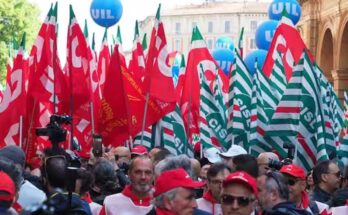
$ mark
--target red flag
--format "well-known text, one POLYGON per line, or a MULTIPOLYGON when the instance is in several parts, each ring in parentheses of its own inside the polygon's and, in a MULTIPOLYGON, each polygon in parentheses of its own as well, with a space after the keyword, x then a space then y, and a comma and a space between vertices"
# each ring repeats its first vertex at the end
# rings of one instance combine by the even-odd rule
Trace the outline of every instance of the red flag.
POLYGON ((15 58, 12 70, 7 75, 7 81, 6 88, 4 92, 4 97, 0 104, 0 148, 7 145, 19 145, 26 135, 24 133, 25 131, 24 126, 26 114, 26 94, 25 85, 26 75, 25 75, 28 71, 28 61, 24 57, 24 46, 25 36, 24 34, 21 45, 15 58), (20 135, 22 135, 22 140, 20 140, 20 135), (22 131, 22 134, 19 133, 22 131))
POLYGON ((269 49, 268 53, 263 66, 263 71, 267 77, 270 77, 275 61, 276 57, 275 53, 280 52, 282 56, 286 76, 288 81, 289 81, 292 75, 293 66, 298 64, 304 49, 307 50, 312 62, 315 61, 313 57, 309 52, 300 35, 297 29, 293 25, 291 20, 285 16, 282 19, 281 24, 277 28, 269 49))
POLYGON ((145 58, 142 45, 141 44, 139 33, 138 24, 137 20, 136 22, 135 31, 135 36, 133 44, 132 57, 132 58, 129 63, 129 71, 135 78, 136 79, 140 81, 139 83, 141 83, 144 81, 145 75, 145 58))
MULTIPOLYGON (((142 86, 134 79, 120 59, 120 56, 118 50, 118 45, 116 45, 112 55, 109 69, 106 75, 105 84, 103 92, 103 97, 101 102, 100 121, 100 133, 102 134, 104 143, 109 145, 118 146, 120 145, 131 136, 134 137, 142 130, 142 122, 144 114, 144 108, 146 100, 142 86)), ((157 121, 165 115, 165 113, 153 99, 149 99, 148 104, 148 110, 145 125, 147 127, 157 121)))
POLYGON ((146 64, 146 75, 145 86, 149 93, 151 97, 158 99, 160 102, 164 102, 162 106, 166 107, 170 106, 170 112, 175 109, 175 104, 176 100, 173 81, 171 68, 169 64, 169 55, 167 49, 167 45, 165 33, 163 24, 160 20, 160 5, 157 12, 157 13, 154 27, 152 33, 148 56, 146 64))
POLYGON ((74 131, 73 135, 77 138, 83 152, 89 152, 91 148, 92 140, 91 111, 91 103, 90 103, 92 92, 90 74, 90 63, 93 58, 83 33, 78 23, 71 5, 70 6, 70 24, 68 32, 67 45, 68 54, 67 57, 69 78, 70 78, 71 97, 73 104, 73 121, 74 131))
POLYGON ((190 141, 192 141, 194 134, 199 134, 199 121, 200 99, 200 88, 199 69, 200 65, 202 65, 204 72, 205 77, 209 83, 211 89, 213 92, 213 84, 217 74, 221 81, 222 91, 227 94, 229 82, 228 78, 223 72, 220 68, 218 68, 217 64, 211 55, 199 30, 197 26, 193 30, 191 44, 191 49, 188 57, 185 75, 185 80, 183 85, 181 103, 180 105, 185 125, 188 135, 190 141))
POLYGON ((103 41, 100 53, 99 52, 98 62, 98 66, 99 82, 100 88, 102 92, 103 92, 105 81, 105 77, 108 72, 110 61, 110 53, 107 40, 107 30, 106 28, 104 35, 103 41))

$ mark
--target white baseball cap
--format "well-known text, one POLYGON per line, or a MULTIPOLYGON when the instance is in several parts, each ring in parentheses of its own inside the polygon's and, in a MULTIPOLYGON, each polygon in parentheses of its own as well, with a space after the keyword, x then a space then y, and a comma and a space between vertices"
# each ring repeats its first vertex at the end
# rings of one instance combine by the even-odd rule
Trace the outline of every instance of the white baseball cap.
POLYGON ((206 149, 203 153, 205 158, 207 158, 210 163, 214 163, 221 162, 221 157, 219 156, 220 152, 220 150, 214 147, 210 147, 212 148, 206 149))
POLYGON ((226 157, 230 157, 228 158, 234 157, 238 155, 245 154, 247 154, 247 151, 242 147, 238 145, 232 145, 228 150, 227 152, 219 153, 221 156, 226 157))

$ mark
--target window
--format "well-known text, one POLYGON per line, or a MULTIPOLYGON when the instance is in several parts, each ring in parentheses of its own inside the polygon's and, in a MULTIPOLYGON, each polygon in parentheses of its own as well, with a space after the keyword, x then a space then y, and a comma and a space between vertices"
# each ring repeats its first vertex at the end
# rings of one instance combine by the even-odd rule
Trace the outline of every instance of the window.
POLYGON ((175 42, 174 47, 174 51, 181 51, 181 43, 180 39, 175 39, 174 44, 175 42))
POLYGON ((213 33, 213 22, 209 21, 208 24, 208 33, 213 33))
POLYGON ((175 34, 180 34, 181 32, 181 23, 176 23, 175 26, 175 34))
POLYGON ((207 42, 208 49, 213 49, 213 42, 214 44, 213 39, 208 39, 207 42))
POLYGON ((254 38, 250 38, 249 42, 250 40, 249 47, 251 49, 256 49, 256 45, 255 40, 254 38))
POLYGON ((257 28, 257 23, 258 25, 257 21, 251 21, 250 24, 250 28, 251 32, 255 32, 257 28))
POLYGON ((225 33, 230 33, 230 21, 225 21, 225 33))

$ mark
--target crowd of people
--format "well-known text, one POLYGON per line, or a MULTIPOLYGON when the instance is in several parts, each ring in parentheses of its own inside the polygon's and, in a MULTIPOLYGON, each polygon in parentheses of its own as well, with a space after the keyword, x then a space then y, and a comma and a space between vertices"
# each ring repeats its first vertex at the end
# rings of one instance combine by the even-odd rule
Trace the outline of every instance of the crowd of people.
POLYGON ((204 151, 202 158, 190 158, 185 155, 173 156, 166 148, 156 147, 149 151, 139 144, 130 149, 122 146, 116 147, 108 147, 85 154, 64 150, 59 148, 47 149, 42 152, 38 151, 36 157, 27 162, 24 153, 20 147, 14 146, 6 146, 0 150, 0 214, 54 214, 71 215, 75 214, 98 215, 186 215, 197 214, 230 215, 234 214, 245 215, 294 215, 327 214, 340 215, 348 214, 348 173, 346 169, 340 169, 334 161, 329 160, 320 162, 308 173, 301 167, 288 162, 281 164, 279 169, 275 169, 269 162, 280 161, 275 153, 269 152, 261 153, 257 158, 250 155, 240 146, 234 145, 224 153, 214 147, 204 151))

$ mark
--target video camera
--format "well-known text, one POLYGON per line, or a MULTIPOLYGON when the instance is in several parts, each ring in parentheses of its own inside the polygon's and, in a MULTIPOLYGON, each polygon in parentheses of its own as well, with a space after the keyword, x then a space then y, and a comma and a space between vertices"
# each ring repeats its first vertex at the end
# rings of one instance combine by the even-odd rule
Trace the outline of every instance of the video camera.
POLYGON ((274 169, 279 171, 283 165, 293 164, 292 163, 292 161, 294 157, 295 150, 295 146, 291 143, 284 143, 283 146, 283 148, 288 150, 287 153, 287 158, 281 161, 273 160, 274 159, 269 159, 269 165, 268 163, 269 168, 274 169))
POLYGON ((70 124, 72 123, 72 119, 73 118, 68 115, 56 115, 54 114, 50 116, 50 121, 47 125, 46 128, 36 128, 36 135, 39 136, 48 136, 50 141, 52 142, 53 147, 55 147, 61 142, 65 141, 66 137, 67 131, 60 126, 63 124, 70 124))

